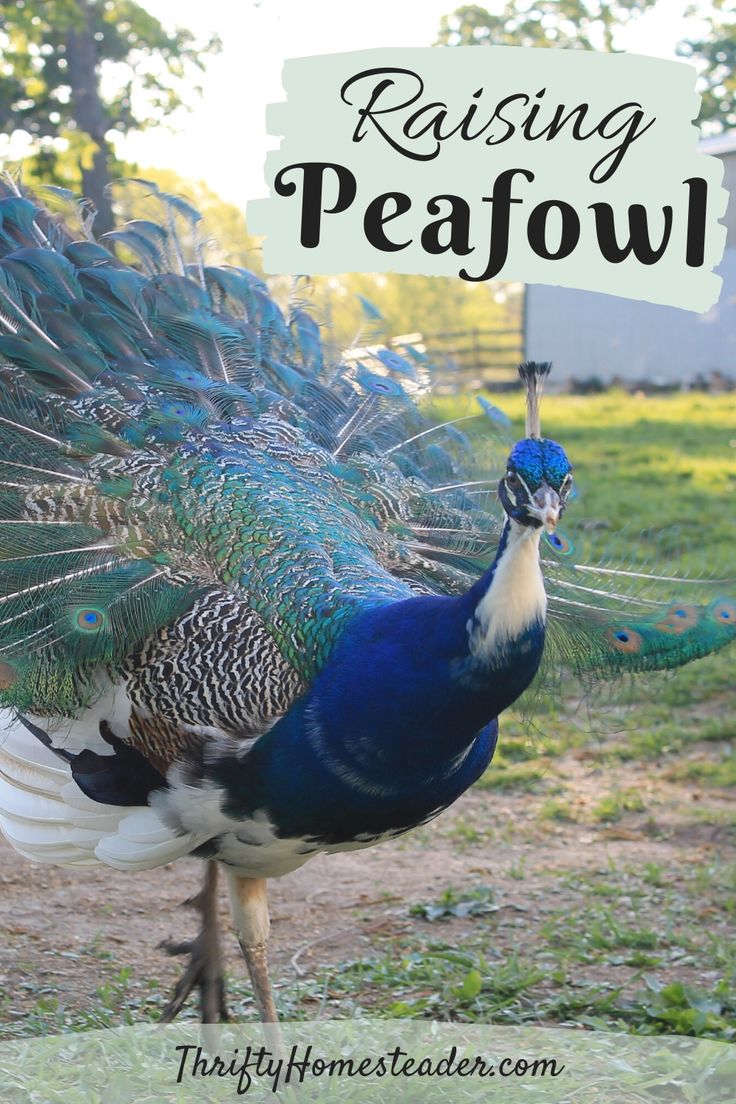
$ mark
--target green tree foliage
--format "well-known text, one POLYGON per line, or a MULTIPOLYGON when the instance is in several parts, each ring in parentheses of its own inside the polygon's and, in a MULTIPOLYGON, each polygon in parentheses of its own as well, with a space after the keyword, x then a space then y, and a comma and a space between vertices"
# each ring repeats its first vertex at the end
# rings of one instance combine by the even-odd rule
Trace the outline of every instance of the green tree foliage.
MULTIPOLYGON (((441 45, 504 45, 615 50, 617 30, 664 0, 507 0, 499 1, 491 12, 481 5, 464 5, 441 19, 437 42, 441 45)), ((679 44, 677 52, 695 64, 700 73, 700 90, 703 97, 699 121, 707 122, 712 130, 736 126, 736 0, 712 0, 692 5, 688 13, 698 18, 704 27, 702 35, 679 44)))
POLYGON ((701 70, 701 91, 703 96, 700 119, 713 124, 713 130, 736 126, 736 0, 714 0, 713 7, 706 20, 706 31, 700 39, 687 41, 681 44, 677 52, 695 62, 701 70))
POLYGON ((653 6, 658 0, 509 0, 493 12, 479 5, 464 5, 441 20, 438 41, 439 45, 511 45, 531 47, 555 47, 614 50, 615 29, 653 6))
POLYGON ((26 132, 33 139, 39 166, 45 179, 73 186, 91 197, 98 209, 97 232, 108 229, 112 223, 112 209, 105 189, 116 169, 107 138, 111 131, 125 132, 162 122, 171 111, 183 103, 183 90, 194 73, 203 69, 205 57, 220 46, 216 38, 199 44, 187 29, 169 31, 134 0, 47 0, 42 4, 18 0, 0 0, 0 133, 26 132), (102 74, 105 78, 103 95, 100 82, 102 74))

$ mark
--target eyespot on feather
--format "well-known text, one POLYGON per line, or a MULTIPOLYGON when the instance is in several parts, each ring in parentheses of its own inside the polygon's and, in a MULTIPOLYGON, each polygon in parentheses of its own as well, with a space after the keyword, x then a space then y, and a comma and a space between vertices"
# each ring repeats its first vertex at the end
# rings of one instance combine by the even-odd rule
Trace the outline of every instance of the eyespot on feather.
POLYGON ((363 371, 360 375, 357 381, 360 387, 364 390, 371 393, 391 397, 396 397, 404 394, 404 390, 398 382, 383 376, 370 372, 363 371))
POLYGON ((563 534, 556 532, 551 533, 545 533, 545 538, 548 544, 560 555, 569 555, 574 551, 574 546, 563 534))
POLYGON ((675 604, 670 608, 662 619, 654 623, 653 627, 658 631, 674 635, 680 635, 692 628, 699 622, 700 614, 697 607, 681 604, 675 604))
POLYGON ((377 357, 386 368, 414 379, 416 374, 412 366, 403 357, 391 350, 387 349, 381 349, 376 354, 377 357))
POLYGON ((98 632, 103 628, 106 622, 106 617, 101 611, 93 608, 84 608, 77 611, 75 615, 75 621, 77 628, 85 632, 98 632))
POLYGON ((714 620, 721 624, 732 627, 736 629, 736 603, 732 601, 720 599, 712 603, 710 607, 710 613, 714 620))
POLYGON ((640 651, 642 644, 642 638, 640 634, 627 626, 621 626, 616 628, 612 628, 607 631, 606 636, 609 641, 616 650, 625 653, 636 653, 640 651))

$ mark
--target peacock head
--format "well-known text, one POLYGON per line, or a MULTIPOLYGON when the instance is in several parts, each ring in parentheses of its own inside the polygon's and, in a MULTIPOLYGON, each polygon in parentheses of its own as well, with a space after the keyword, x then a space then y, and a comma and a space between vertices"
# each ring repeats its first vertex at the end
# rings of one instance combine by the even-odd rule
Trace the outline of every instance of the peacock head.
POLYGON ((544 526, 548 532, 552 532, 565 508, 572 485, 572 467, 563 448, 556 442, 548 439, 527 437, 518 442, 510 453, 505 474, 499 483, 499 496, 507 516, 520 524, 536 528, 544 526))
POLYGON ((526 391, 526 437, 515 445, 507 461, 507 470, 499 485, 499 495, 507 516, 520 524, 534 528, 544 527, 552 533, 565 507, 572 484, 572 467, 563 448, 557 442, 541 437, 540 403, 544 382, 551 369, 550 362, 526 362, 519 367, 519 374, 526 391))

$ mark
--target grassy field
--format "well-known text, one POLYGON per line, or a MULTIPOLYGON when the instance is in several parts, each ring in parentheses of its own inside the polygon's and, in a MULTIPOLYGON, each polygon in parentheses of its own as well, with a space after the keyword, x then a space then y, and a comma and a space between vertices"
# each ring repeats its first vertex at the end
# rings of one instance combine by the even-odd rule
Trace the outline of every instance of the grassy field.
MULTIPOLYGON (((440 820, 382 851, 391 873, 389 887, 375 899, 341 908, 339 883, 325 891, 319 925, 326 933, 348 922, 361 934, 358 954, 345 953, 339 940, 316 939, 297 967, 287 958, 278 959, 275 972, 282 1015, 292 1017, 375 1015, 525 1023, 736 1039, 736 735, 734 683, 736 648, 635 688, 625 709, 615 698, 586 711, 575 689, 542 703, 532 724, 507 714, 496 759, 475 790, 440 820), (422 896, 407 883, 408 867, 434 864, 433 891, 422 896), (460 874, 446 875, 448 855, 461 858, 460 874)), ((544 431, 563 443, 573 461, 580 490, 569 514, 589 524, 590 539, 602 546, 623 525, 631 535, 648 530, 670 575, 680 570, 735 575, 736 396, 681 395, 657 398, 610 393, 593 397, 550 396, 543 406, 544 431)), ((163 997, 159 980, 146 982, 117 955, 99 951, 89 973, 101 971, 104 979, 91 1005, 62 1004, 54 992, 39 995, 24 1028, 0 1005, 0 1016, 15 1035, 157 1018, 163 997)), ((232 977, 235 1015, 252 1016, 251 996, 239 972, 232 977)), ((514 395, 502 404, 520 428, 521 398, 514 395)), ((445 400, 448 417, 460 402, 445 400)))

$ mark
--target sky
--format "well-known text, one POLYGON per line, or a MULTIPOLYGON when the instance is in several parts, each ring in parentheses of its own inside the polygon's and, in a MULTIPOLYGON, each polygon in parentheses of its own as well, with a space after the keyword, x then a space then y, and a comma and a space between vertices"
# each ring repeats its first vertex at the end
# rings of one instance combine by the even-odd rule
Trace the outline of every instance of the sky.
MULTIPOLYGON (((442 16, 460 5, 458 0, 255 0, 143 0, 144 6, 167 26, 185 26, 203 38, 216 30, 223 42, 222 54, 208 60, 202 83, 203 96, 191 98, 192 110, 171 117, 175 132, 162 127, 130 135, 117 146, 121 155, 137 161, 140 167, 170 167, 187 179, 202 179, 225 199, 244 208, 248 199, 267 194, 263 173, 266 151, 279 143, 265 132, 266 104, 284 99, 280 73, 287 58, 387 46, 425 46, 434 43, 442 16)), ((676 42, 698 30, 692 20, 686 20, 683 13, 691 5, 671 0, 664 0, 621 35, 621 46, 631 52, 673 59, 676 42)))

